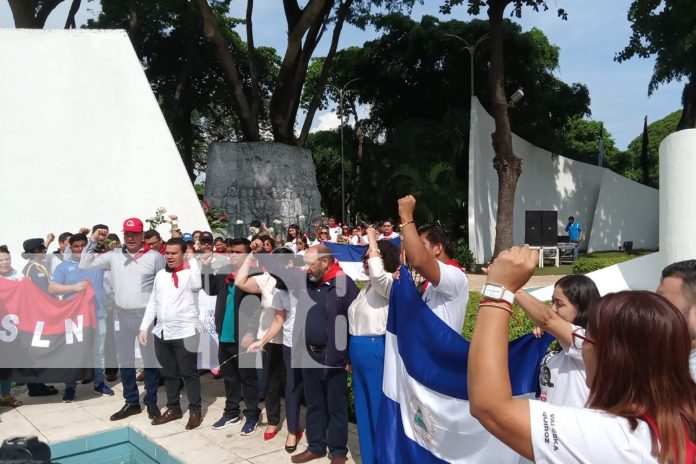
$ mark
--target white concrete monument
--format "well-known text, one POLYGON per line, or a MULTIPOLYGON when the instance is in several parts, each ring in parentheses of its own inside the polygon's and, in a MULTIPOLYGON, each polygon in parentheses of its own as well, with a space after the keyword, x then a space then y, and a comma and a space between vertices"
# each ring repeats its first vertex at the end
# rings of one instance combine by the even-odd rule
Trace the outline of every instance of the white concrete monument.
POLYGON ((120 233, 124 219, 135 216, 144 220, 152 216, 160 206, 178 215, 182 231, 210 229, 156 99, 126 33, 118 30, 28 30, 0 29, 0 54, 3 58, 3 68, 0 74, 0 208, 3 225, 0 244, 7 244, 13 255, 14 267, 21 269, 22 242, 29 237, 45 237, 47 233, 76 232, 81 226, 90 228, 97 223, 106 223, 114 233, 120 233))

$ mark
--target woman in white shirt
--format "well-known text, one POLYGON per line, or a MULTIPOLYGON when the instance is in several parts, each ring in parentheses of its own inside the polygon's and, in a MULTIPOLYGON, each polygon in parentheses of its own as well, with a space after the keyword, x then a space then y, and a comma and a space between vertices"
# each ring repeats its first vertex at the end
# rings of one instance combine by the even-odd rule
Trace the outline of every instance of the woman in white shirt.
POLYGON ((586 381, 585 367, 581 351, 573 346, 573 331, 583 336, 590 304, 600 296, 596 286, 591 279, 583 275, 568 275, 558 280, 554 287, 551 308, 522 290, 515 293, 515 299, 525 312, 538 326, 537 334, 543 331, 548 332, 558 340, 561 350, 549 353, 542 361, 539 374, 540 392, 539 399, 556 405, 583 408, 590 393, 586 381))
POLYGON ((362 260, 365 272, 369 277, 369 283, 361 291, 348 309, 349 331, 350 335, 349 348, 356 416, 357 421, 362 463, 369 464, 376 462, 373 450, 382 389, 386 325, 390 294, 393 281, 393 274, 400 267, 400 249, 387 241, 377 241, 377 231, 370 226, 367 230, 368 242, 368 249, 362 260))
MULTIPOLYGON (((282 357, 285 370, 285 405, 288 433, 285 446, 286 452, 291 453, 296 451, 298 441, 301 439, 303 432, 300 425, 300 404, 303 391, 302 369, 298 367, 292 368, 292 351, 293 329, 297 302, 292 292, 290 292, 281 278, 275 277, 276 287, 273 293, 273 299, 271 305, 274 312, 273 321, 263 337, 258 341, 251 344, 248 348, 248 352, 257 352, 282 335, 282 357)), ((273 255, 279 255, 278 259, 285 261, 283 264, 286 269, 294 267, 295 263, 294 254, 288 248, 279 248, 273 251, 273 255)))
MULTIPOLYGON (((266 383, 265 406, 267 418, 267 426, 264 432, 264 440, 269 440, 275 437, 279 430, 281 409, 280 404, 283 362, 282 343, 283 339, 282 334, 277 334, 271 337, 261 356, 266 383)), ((261 311, 258 331, 256 335, 257 340, 264 339, 272 325, 274 319, 275 311, 272 305, 276 279, 267 272, 258 273, 250 276, 251 267, 255 260, 254 253, 249 253, 235 276, 235 286, 248 293, 260 295, 261 301, 261 311)), ((259 251, 258 239, 252 243, 252 250, 259 251)), ((264 245, 270 239, 264 239, 264 245)))
MULTIPOLYGON (((590 393, 586 408, 562 407, 539 401, 512 398, 508 364, 507 342, 512 308, 505 300, 480 303, 468 358, 468 387, 471 414, 489 431, 508 446, 528 459, 543 463, 646 463, 693 463, 696 450, 696 387, 689 370, 690 336, 681 312, 662 297, 647 291, 626 291, 599 298, 590 307, 585 336, 573 333, 573 344, 582 350, 590 393)), ((489 268, 487 280, 515 293, 532 276, 539 254, 529 249, 513 247, 500 253, 489 268)))

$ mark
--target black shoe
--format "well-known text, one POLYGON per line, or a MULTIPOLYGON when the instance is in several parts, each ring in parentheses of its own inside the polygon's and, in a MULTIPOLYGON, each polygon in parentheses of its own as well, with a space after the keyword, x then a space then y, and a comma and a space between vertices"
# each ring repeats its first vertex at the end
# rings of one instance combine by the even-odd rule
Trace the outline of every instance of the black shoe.
POLYGON ((48 396, 58 394, 58 390, 54 386, 41 383, 42 384, 34 384, 37 385, 32 387, 34 388, 29 388, 29 396, 48 396))
POLYGON ((115 421, 127 418, 127 417, 138 414, 142 411, 142 409, 139 404, 130 404, 126 403, 119 411, 113 414, 110 418, 111 421, 115 421))
POLYGON ((147 404, 146 406, 148 414, 149 419, 153 420, 161 416, 161 414, 160 410, 156 404, 147 404))

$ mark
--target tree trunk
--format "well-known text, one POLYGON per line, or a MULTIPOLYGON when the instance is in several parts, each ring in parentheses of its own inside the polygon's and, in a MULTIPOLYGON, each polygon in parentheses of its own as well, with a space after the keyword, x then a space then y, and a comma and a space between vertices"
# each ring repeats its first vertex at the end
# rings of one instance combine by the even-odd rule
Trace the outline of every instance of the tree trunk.
POLYGON ((495 154, 493 164, 498 176, 498 207, 496 217, 496 231, 494 256, 513 245, 513 227, 514 205, 516 186, 522 170, 522 160, 513 153, 511 130, 508 114, 507 98, 505 90, 503 37, 503 12, 510 0, 490 0, 489 5, 490 56, 491 66, 489 80, 495 126, 495 131, 492 135, 492 143, 495 154))
POLYGON ((297 146, 304 146, 308 137, 314 117, 323 97, 328 79, 330 69, 334 58, 344 22, 354 0, 347 0, 341 6, 335 24, 330 47, 324 62, 314 95, 309 105, 308 109, 299 139, 297 141, 297 146))
POLYGON ((310 0, 302 10, 300 15, 293 15, 293 22, 288 15, 288 45, 279 70, 270 104, 270 120, 275 141, 280 143, 295 144, 294 126, 302 87, 306 76, 307 67, 313 51, 324 29, 335 0, 310 0))
POLYGON ((203 30, 204 36, 212 45, 226 79, 230 87, 237 110, 243 136, 245 141, 254 142, 260 140, 259 125, 258 119, 253 117, 249 103, 245 95, 237 69, 237 65, 222 34, 218 23, 207 1, 208 0, 195 0, 201 14, 203 21, 203 30))
POLYGON ((8 0, 16 28, 25 28, 42 29, 49 15, 63 0, 47 0, 37 12, 34 11, 35 6, 35 2, 24 0, 8 0))
POLYGON ((142 59, 142 53, 140 39, 140 27, 138 11, 139 11, 138 0, 129 0, 128 4, 129 24, 128 34, 135 52, 139 59, 142 59))
POLYGON ((677 131, 693 128, 696 128, 696 74, 693 74, 689 82, 685 85, 682 97, 683 111, 679 122, 677 126, 677 131))
POLYGON ((76 29, 76 24, 75 17, 79 9, 81 4, 81 0, 73 0, 71 4, 64 28, 67 29, 76 29))

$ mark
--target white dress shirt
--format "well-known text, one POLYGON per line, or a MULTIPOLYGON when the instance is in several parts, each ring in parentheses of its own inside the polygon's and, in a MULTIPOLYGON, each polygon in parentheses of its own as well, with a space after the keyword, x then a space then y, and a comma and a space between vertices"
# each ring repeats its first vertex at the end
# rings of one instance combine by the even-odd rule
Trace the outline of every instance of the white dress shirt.
POLYGON ((139 330, 147 330, 156 318, 157 322, 153 329, 152 333, 162 339, 180 339, 193 336, 199 328, 199 309, 194 298, 195 293, 202 289, 201 270, 196 259, 192 258, 188 262, 190 268, 177 271, 178 287, 175 286, 172 271, 168 273, 166 269, 159 271, 155 277, 153 289, 139 330))
POLYGON ((373 257, 368 259, 369 275, 369 283, 358 295, 348 308, 349 334, 358 336, 385 335, 390 294, 393 281, 392 274, 385 271, 381 257, 373 257))

